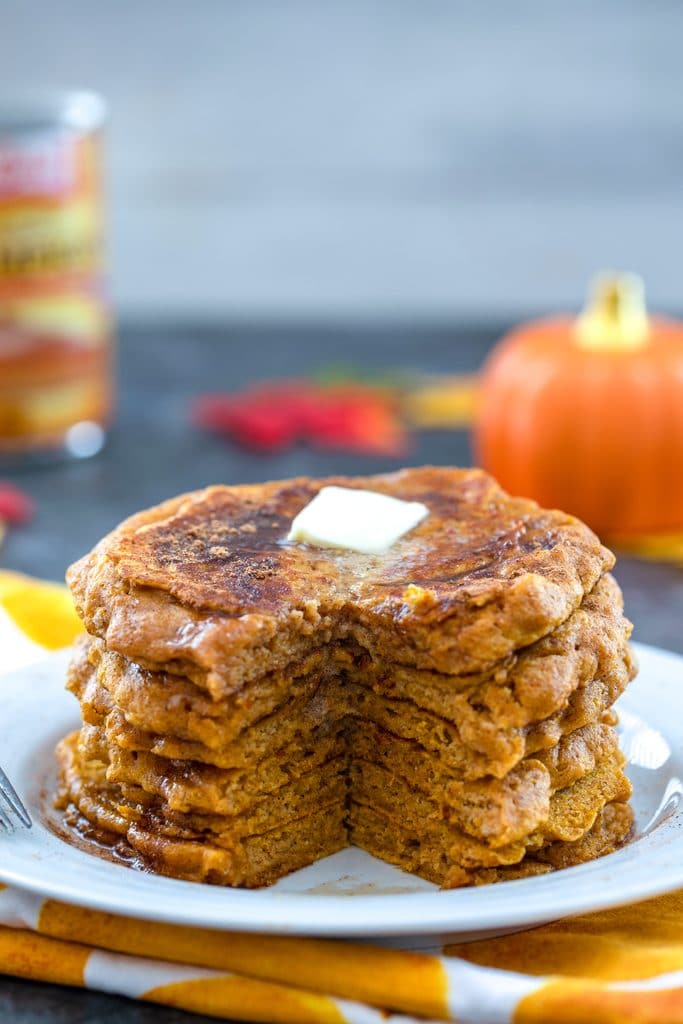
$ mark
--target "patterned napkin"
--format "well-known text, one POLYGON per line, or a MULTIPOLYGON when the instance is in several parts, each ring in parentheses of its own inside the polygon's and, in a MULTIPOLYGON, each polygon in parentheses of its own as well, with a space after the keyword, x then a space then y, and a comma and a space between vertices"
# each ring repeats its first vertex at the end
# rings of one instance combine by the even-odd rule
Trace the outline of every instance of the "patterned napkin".
MULTIPOLYGON (((396 1024, 421 1020, 458 1021, 462 1024, 579 1024, 683 1024, 683 891, 637 905, 579 917, 503 937, 416 952, 356 942, 212 931, 146 922, 78 908, 0 886, 0 974, 114 993, 229 1020, 314 1024, 396 1024)), ((69 645, 80 626, 63 588, 0 571, 0 647, 4 669, 35 661, 46 650, 69 645)))

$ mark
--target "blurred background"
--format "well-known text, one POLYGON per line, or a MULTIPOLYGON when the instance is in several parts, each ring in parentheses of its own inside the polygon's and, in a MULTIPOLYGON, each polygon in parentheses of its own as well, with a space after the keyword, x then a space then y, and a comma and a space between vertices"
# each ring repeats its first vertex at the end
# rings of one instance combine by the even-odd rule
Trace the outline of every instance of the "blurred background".
POLYGON ((683 209, 683 134, 681 125, 683 6, 675 0, 576 0, 572 3, 424 0, 241 2, 234 0, 152 0, 94 4, 88 0, 3 0, 0 40, 1 90, 7 96, 30 87, 86 87, 101 91, 111 106, 106 155, 109 194, 111 279, 118 312, 123 318, 379 319, 513 318, 556 307, 575 309, 595 268, 617 266, 636 268, 647 279, 652 305, 680 309, 679 248, 683 209))
MULTIPOLYGON (((0 516, 8 525, 0 560, 5 568, 54 579, 124 516, 178 492, 217 482, 237 483, 302 474, 371 473, 427 462, 464 465, 483 457, 509 488, 584 514, 609 542, 627 526, 669 533, 629 545, 618 569, 640 637, 683 649, 679 626, 683 601, 683 328, 665 342, 643 312, 632 278, 624 294, 604 292, 596 359, 580 362, 573 320, 546 339, 544 352, 569 352, 571 375, 559 359, 553 369, 563 393, 546 393, 542 419, 531 423, 524 389, 515 396, 527 436, 513 435, 510 391, 489 393, 489 407, 499 411, 497 461, 470 442, 482 405, 481 365, 506 331, 538 315, 580 311, 589 279, 602 267, 637 271, 647 283, 650 310, 683 313, 679 252, 683 214, 683 5, 673 0, 576 0, 572 3, 420 0, 241 2, 234 0, 61 1, 3 0, 0 37, 0 105, 11 128, 14 105, 24 95, 85 88, 102 94, 110 112, 104 130, 105 270, 99 260, 97 145, 81 160, 91 197, 87 243, 74 257, 86 306, 38 307, 15 287, 37 250, 0 268, 0 439, 45 441, 34 423, 65 415, 67 459, 2 461, 0 516), (561 437, 561 452, 547 442, 552 472, 568 495, 548 494, 522 475, 534 443, 552 436, 561 437), (115 338, 116 399, 109 414, 109 337, 115 338), (603 513, 628 508, 634 516, 621 524, 603 513), (590 389, 580 381, 598 368, 590 389)), ((15 232, 17 168, 6 151, 0 162, 0 241, 15 232)), ((544 382, 523 366, 515 376, 542 393, 544 382)), ((85 220, 64 218, 58 231, 84 230, 85 220)), ((28 291, 41 299, 42 265, 28 291)), ((41 204, 28 226, 40 231, 41 204)), ((0 146, 16 143, 11 129, 0 146)))

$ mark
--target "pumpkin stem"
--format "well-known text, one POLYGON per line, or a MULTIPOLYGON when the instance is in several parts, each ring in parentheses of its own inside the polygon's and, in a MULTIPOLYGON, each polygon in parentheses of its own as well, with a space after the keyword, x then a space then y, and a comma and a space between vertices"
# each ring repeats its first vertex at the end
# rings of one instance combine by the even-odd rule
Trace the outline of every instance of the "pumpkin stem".
POLYGON ((584 349, 596 351, 621 351, 638 349, 646 343, 649 335, 649 326, 645 300, 644 282, 638 275, 630 273, 606 273, 597 276, 592 283, 586 306, 577 319, 575 328, 578 344, 584 349))

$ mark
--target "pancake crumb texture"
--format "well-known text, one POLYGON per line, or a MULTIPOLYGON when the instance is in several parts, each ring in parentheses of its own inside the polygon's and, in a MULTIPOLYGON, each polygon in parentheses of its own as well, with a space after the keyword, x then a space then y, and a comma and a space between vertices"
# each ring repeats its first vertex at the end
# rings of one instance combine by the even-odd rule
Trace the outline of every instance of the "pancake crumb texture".
POLYGON ((230 886, 259 887, 352 844, 446 888, 545 874, 610 852, 626 839, 632 826, 631 791, 618 745, 613 705, 636 672, 620 590, 610 573, 615 558, 586 526, 569 515, 509 496, 483 471, 425 467, 377 477, 292 480, 251 486, 216 486, 172 500, 128 519, 69 570, 68 579, 86 633, 76 646, 66 685, 79 701, 83 726, 58 744, 59 807, 75 832, 136 867, 179 878, 230 886), (288 542, 291 521, 325 485, 369 490, 427 506, 430 514, 381 555, 288 542))

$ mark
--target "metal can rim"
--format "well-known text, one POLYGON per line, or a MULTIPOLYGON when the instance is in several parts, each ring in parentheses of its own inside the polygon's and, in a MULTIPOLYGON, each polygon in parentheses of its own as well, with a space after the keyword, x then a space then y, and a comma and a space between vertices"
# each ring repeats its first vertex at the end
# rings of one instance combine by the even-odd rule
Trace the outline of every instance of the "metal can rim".
POLYGON ((21 93, 16 96, 3 97, 0 101, 0 140, 29 136, 54 131, 64 131, 77 135, 84 135, 99 130, 108 118, 108 106, 102 95, 95 90, 61 90, 21 93))

